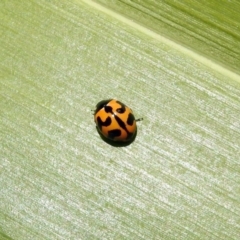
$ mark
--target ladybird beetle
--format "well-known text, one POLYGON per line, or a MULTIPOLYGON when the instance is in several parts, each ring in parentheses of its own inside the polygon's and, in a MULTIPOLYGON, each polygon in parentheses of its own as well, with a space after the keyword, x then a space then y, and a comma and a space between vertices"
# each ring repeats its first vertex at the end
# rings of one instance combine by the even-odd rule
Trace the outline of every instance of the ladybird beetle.
POLYGON ((96 110, 94 112, 94 119, 98 132, 105 138, 112 141, 117 142, 129 142, 133 141, 136 135, 137 127, 136 122, 143 119, 135 119, 135 118, 131 109, 121 102, 117 100, 113 99, 109 99, 107 100, 103 100, 99 102, 96 106, 96 110))

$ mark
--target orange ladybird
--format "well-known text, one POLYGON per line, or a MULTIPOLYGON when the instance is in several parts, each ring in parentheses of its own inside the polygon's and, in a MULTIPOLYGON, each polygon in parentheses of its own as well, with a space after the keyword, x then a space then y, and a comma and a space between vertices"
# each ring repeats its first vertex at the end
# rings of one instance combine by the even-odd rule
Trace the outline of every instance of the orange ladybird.
POLYGON ((119 142, 129 142, 134 139, 136 135, 137 127, 136 122, 143 119, 135 119, 135 118, 131 109, 121 102, 117 100, 113 99, 109 99, 107 100, 102 100, 96 105, 96 109, 94 113, 94 120, 96 124, 99 133, 105 138, 112 141, 119 142))

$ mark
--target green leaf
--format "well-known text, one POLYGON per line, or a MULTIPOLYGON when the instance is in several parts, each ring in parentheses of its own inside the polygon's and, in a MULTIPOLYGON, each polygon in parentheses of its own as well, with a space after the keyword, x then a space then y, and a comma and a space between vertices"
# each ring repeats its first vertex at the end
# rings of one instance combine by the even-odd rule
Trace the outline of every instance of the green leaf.
POLYGON ((217 239, 239 239, 240 193, 240 120, 239 31, 238 27, 240 7, 238 1, 95 1, 86 0, 62 1, 5 1, 0 2, 0 43, 1 109, 0 132, 1 139, 0 152, 0 238, 7 239, 217 239), (138 133, 134 143, 125 147, 115 147, 104 142, 97 133, 92 113, 99 100, 117 98, 133 109, 135 116, 144 118, 138 125, 138 133))
POLYGON ((240 32, 239 27, 240 17, 239 13, 240 9, 240 5, 239 1, 233 0, 229 1, 223 0, 218 1, 214 0, 192 1, 187 0, 183 1, 174 1, 168 0, 164 1, 144 0, 146 1, 134 0, 108 1, 101 0, 90 1, 85 0, 85 2, 100 9, 102 4, 105 8, 105 12, 109 11, 116 12, 130 24, 135 23, 148 29, 144 31, 152 31, 156 34, 161 35, 156 38, 173 40, 175 45, 183 46, 185 50, 190 49, 195 53, 191 54, 204 56, 225 68, 231 69, 235 72, 240 73, 240 50, 239 46, 240 42, 240 32), (101 3, 100 7, 97 3, 101 3))

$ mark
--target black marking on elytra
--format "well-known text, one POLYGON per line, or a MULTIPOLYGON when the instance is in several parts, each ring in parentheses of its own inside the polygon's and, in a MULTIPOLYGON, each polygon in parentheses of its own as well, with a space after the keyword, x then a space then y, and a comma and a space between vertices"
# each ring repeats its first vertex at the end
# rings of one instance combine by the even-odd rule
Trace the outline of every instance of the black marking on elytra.
MULTIPOLYGON (((124 121, 122 121, 122 119, 116 115, 114 114, 116 120, 119 126, 125 131, 126 131, 127 135, 128 135, 126 140, 131 139, 131 138, 133 134, 134 133, 129 132, 124 121)), ((118 108, 116 111, 120 114, 124 113, 126 110, 126 106, 122 103, 120 101, 116 101, 120 106, 121 104, 121 108, 118 108)), ((115 134, 119 134, 119 129, 114 129, 116 130, 113 130, 115 134)), ((129 122, 131 123, 132 119, 133 116, 133 120, 134 122, 134 117, 132 113, 129 122)), ((121 131, 120 134, 120 135, 114 137, 117 137, 121 135, 121 131)), ((130 124, 131 125, 134 123, 130 124)), ((129 119, 129 116, 128 117, 129 119)))
POLYGON ((97 120, 97 125, 100 129, 101 131, 102 127, 102 126, 106 126, 104 127, 111 125, 112 120, 110 120, 112 119, 108 116, 105 121, 102 121, 102 120, 98 115, 97 120))
POLYGON ((125 112, 126 110, 126 106, 122 103, 120 101, 116 101, 120 106, 121 104, 121 108, 118 108, 116 111, 121 114, 125 112))
POLYGON ((128 135, 127 139, 128 139, 130 134, 131 134, 128 130, 125 123, 123 122, 121 118, 120 118, 116 115, 115 114, 115 118, 119 126, 126 131, 128 135))
POLYGON ((128 116, 127 123, 128 125, 132 126, 135 120, 135 118, 133 114, 131 113, 130 112, 128 116))
POLYGON ((112 107, 110 106, 106 106, 108 105, 104 106, 104 109, 106 113, 110 113, 113 114, 112 107))
POLYGON ((129 145, 133 142, 134 142, 135 139, 137 135, 137 127, 136 130, 132 135, 132 136, 129 140, 124 142, 120 141, 113 141, 113 139, 110 139, 104 136, 98 127, 96 126, 97 131, 99 135, 102 139, 104 141, 108 144, 114 147, 124 147, 129 145))
POLYGON ((96 106, 95 114, 106 105, 113 99, 106 99, 108 100, 103 100, 99 102, 96 106))
POLYGON ((116 110, 118 111, 116 112, 121 113, 125 113, 126 109, 126 105, 121 102, 117 101, 116 102, 120 105, 122 106, 116 110))
POLYGON ((108 137, 112 139, 115 139, 113 138, 117 137, 121 136, 121 130, 119 129, 116 129, 108 131, 108 137))
MULTIPOLYGON (((131 139, 131 138, 133 134, 134 133, 129 132, 127 128, 125 123, 116 115, 115 114, 115 118, 119 126, 125 131, 126 131, 127 135, 126 141, 127 140, 131 139)), ((121 134, 121 130, 119 129, 112 129, 114 130, 110 130, 108 133, 109 138, 113 138, 112 139, 116 137, 119 137, 121 134)))

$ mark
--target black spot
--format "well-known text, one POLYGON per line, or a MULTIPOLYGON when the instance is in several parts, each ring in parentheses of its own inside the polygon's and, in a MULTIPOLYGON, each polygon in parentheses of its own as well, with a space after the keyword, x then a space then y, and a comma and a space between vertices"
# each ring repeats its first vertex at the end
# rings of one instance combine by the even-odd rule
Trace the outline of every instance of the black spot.
POLYGON ((115 118, 119 126, 123 129, 128 133, 128 131, 125 124, 122 120, 123 119, 119 118, 116 114, 115 117, 115 118))
POLYGON ((99 129, 102 129, 102 126, 106 126, 104 127, 111 125, 112 120, 111 119, 110 117, 107 117, 105 121, 101 121, 103 120, 99 117, 97 117, 97 127, 98 125, 99 129))
MULTIPOLYGON (((134 133, 129 132, 127 128, 125 123, 117 116, 115 116, 115 118, 121 128, 126 131, 127 135, 126 141, 130 140, 132 137, 133 137, 134 133)), ((126 122, 130 125, 132 125, 134 121, 134 117, 133 114, 130 113, 128 117, 128 122, 126 122)))
POLYGON ((96 106, 95 114, 106 105, 113 99, 106 99, 108 100, 103 100, 99 102, 96 106))
POLYGON ((125 112, 125 109, 121 108, 118 108, 116 111, 121 114, 125 112))
POLYGON ((108 131, 108 137, 111 139, 115 139, 113 138, 117 137, 121 136, 121 130, 119 129, 116 129, 108 131))
POLYGON ((97 131, 100 136, 104 142, 105 141, 108 144, 115 147, 124 147, 129 145, 135 140, 137 133, 137 128, 135 132, 135 133, 132 134, 131 138, 127 138, 127 141, 113 141, 115 140, 108 137, 104 136, 97 126, 96 127, 97 131))
POLYGON ((133 125, 135 118, 133 114, 131 113, 129 113, 127 121, 127 124, 131 126, 133 125))
POLYGON ((123 114, 126 110, 126 106, 122 103, 120 101, 116 101, 120 106, 121 104, 121 108, 118 108, 116 111, 121 114, 122 112, 123 114))
POLYGON ((106 113, 112 113, 113 115, 112 107, 110 106, 104 106, 104 109, 106 113))

